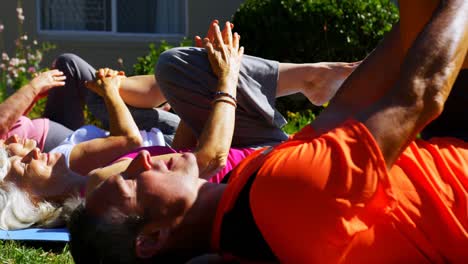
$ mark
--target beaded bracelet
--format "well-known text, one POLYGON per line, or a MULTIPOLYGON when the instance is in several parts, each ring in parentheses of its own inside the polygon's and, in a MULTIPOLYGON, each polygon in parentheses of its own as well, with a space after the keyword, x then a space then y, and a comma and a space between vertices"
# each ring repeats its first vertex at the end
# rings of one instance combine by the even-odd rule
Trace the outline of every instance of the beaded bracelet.
POLYGON ((229 97, 231 99, 237 104, 237 100, 234 96, 230 94, 225 92, 218 91, 214 93, 214 97, 215 99, 223 96, 229 97))
POLYGON ((210 103, 213 105, 219 102, 222 102, 227 103, 233 106, 235 107, 233 108, 237 108, 237 103, 234 101, 229 100, 221 98, 217 98, 215 99, 210 103))

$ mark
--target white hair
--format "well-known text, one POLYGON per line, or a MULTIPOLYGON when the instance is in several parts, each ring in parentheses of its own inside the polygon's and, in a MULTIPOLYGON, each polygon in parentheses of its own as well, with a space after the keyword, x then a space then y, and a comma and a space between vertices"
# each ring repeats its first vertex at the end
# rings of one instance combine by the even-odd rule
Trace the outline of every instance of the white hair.
POLYGON ((36 204, 33 203, 28 195, 14 184, 10 182, 4 182, 0 189, 0 229, 6 230, 10 230, 27 228, 33 225, 46 225, 50 222, 49 220, 57 218, 58 209, 53 204, 46 202, 40 202, 36 204))
POLYGON ((78 206, 81 201, 78 194, 72 195, 66 199, 62 206, 42 200, 34 203, 29 194, 21 189, 11 182, 3 180, 8 173, 11 166, 7 153, 4 148, 0 148, 0 229, 7 230, 24 229, 32 226, 43 227, 52 227, 63 226, 74 208, 78 206))
POLYGON ((34 226, 48 228, 60 226, 63 226, 68 219, 72 211, 84 200, 77 195, 74 195, 66 199, 62 205, 48 202, 44 200, 39 202, 34 203, 28 194, 17 187, 14 183, 4 181, 0 187, 0 229, 7 230, 11 230, 22 229, 34 226))
POLYGON ((8 158, 8 154, 5 148, 4 147, 0 147, 0 183, 5 178, 10 169, 11 164, 8 158))

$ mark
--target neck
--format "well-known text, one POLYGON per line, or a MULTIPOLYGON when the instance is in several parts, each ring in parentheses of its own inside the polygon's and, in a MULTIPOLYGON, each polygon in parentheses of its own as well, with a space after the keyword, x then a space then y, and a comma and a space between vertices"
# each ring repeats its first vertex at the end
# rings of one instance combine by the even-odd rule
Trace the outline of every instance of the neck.
POLYGON ((85 187, 86 181, 86 177, 80 175, 70 170, 65 173, 61 173, 56 176, 51 182, 48 189, 45 193, 45 199, 57 202, 62 202, 74 194, 79 193, 81 189, 85 187))
POLYGON ((226 186, 225 184, 214 184, 203 181, 200 186, 197 199, 192 208, 188 211, 180 225, 175 229, 173 230, 174 244, 177 248, 188 249, 197 253, 205 253, 211 250, 211 240, 213 227, 218 205, 226 186))

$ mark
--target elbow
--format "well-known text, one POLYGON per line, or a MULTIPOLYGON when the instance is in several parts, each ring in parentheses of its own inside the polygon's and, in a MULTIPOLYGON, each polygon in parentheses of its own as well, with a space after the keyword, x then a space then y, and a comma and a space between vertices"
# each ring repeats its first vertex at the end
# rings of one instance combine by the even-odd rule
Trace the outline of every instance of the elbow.
POLYGON ((443 91, 448 91, 445 89, 441 89, 442 86, 446 85, 446 83, 436 81, 432 78, 427 79, 421 78, 417 78, 412 80, 411 87, 404 87, 406 91, 399 97, 405 106, 411 109, 413 113, 415 112, 424 120, 428 122, 438 117, 443 111, 445 102, 448 96, 448 92, 446 95, 443 91))
POLYGON ((227 153, 218 153, 220 154, 213 155, 209 157, 207 156, 203 156, 197 155, 198 164, 201 177, 206 179, 210 178, 221 170, 226 167, 227 163, 228 157, 227 153))
POLYGON ((227 155, 217 156, 213 161, 213 166, 215 171, 217 172, 225 168, 227 164, 227 155))
POLYGON ((143 141, 140 135, 135 135, 131 136, 128 136, 126 140, 127 147, 132 148, 130 149, 141 147, 143 146, 143 141))
POLYGON ((451 86, 447 81, 447 79, 442 76, 444 74, 435 74, 434 77, 426 81, 424 91, 418 101, 420 102, 418 105, 421 111, 423 116, 427 117, 427 119, 432 120, 438 117, 442 112, 450 91, 451 89, 447 86, 451 86))
POLYGON ((443 98, 443 96, 439 94, 431 96, 428 96, 428 98, 424 100, 424 106, 423 111, 424 115, 428 117, 429 120, 432 120, 438 117, 443 111, 446 99, 447 98, 443 98))

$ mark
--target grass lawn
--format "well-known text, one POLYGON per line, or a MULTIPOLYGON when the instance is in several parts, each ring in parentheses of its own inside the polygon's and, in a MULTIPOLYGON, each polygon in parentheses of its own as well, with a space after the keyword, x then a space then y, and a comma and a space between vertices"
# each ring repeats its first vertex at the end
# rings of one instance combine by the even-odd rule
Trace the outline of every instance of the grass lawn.
POLYGON ((32 264, 30 263, 38 264, 43 263, 70 264, 74 263, 68 249, 68 245, 62 243, 58 244, 45 244, 29 243, 25 244, 12 241, 0 241, 0 263, 3 264, 17 263, 32 264))

